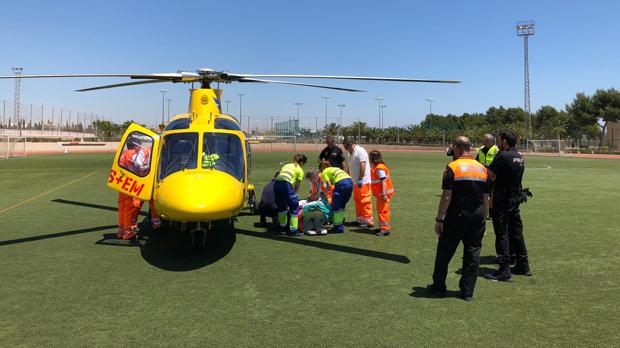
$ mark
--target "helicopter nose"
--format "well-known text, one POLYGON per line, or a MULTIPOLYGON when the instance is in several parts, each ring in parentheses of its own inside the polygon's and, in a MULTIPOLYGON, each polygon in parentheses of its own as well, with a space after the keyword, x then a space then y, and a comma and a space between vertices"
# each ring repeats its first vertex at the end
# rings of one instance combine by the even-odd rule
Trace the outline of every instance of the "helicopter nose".
POLYGON ((243 205, 244 185, 228 174, 215 170, 203 170, 205 171, 179 172, 170 175, 156 185, 154 194, 155 206, 162 217, 170 220, 184 222, 211 221, 225 219, 237 215, 243 205))

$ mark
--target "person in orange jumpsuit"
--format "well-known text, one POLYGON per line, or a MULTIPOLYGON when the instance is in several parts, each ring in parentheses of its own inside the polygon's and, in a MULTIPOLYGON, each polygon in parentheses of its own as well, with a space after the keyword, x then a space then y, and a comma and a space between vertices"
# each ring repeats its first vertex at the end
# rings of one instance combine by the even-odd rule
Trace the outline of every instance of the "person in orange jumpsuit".
POLYGON ((379 230, 376 234, 376 236, 380 237, 389 235, 391 230, 390 221, 390 202, 394 192, 389 169, 385 164, 382 158, 382 154, 378 150, 374 150, 369 153, 369 160, 372 167, 371 172, 371 186, 373 194, 376 199, 377 211, 379 219, 379 230))
POLYGON ((356 208, 356 218, 360 228, 365 229, 373 227, 372 194, 370 172, 370 166, 368 158, 368 154, 364 148, 359 145, 353 143, 352 140, 347 138, 343 142, 344 148, 349 152, 348 161, 348 172, 354 182, 353 195, 356 208))
MULTIPOLYGON (((140 175, 147 175, 149 171, 152 146, 144 146, 137 152, 134 163, 139 172, 140 175)), ((132 225, 131 227, 134 232, 138 230, 137 222, 140 211, 144 202, 136 198, 133 198, 132 203, 134 208, 132 212, 132 225)), ((161 220, 158 213, 155 208, 152 198, 149 202, 149 206, 151 225, 153 229, 157 229, 161 227, 161 220)))
MULTIPOLYGON (((118 199, 118 224, 117 237, 120 239, 128 240, 135 237, 135 232, 132 227, 133 221, 133 217, 135 213, 135 208, 132 197, 123 193, 119 192, 118 199)), ((123 168, 135 173, 139 173, 139 169, 135 163, 141 147, 141 140, 135 137, 130 137, 127 142, 126 148, 122 153, 119 159, 119 165, 123 168)))

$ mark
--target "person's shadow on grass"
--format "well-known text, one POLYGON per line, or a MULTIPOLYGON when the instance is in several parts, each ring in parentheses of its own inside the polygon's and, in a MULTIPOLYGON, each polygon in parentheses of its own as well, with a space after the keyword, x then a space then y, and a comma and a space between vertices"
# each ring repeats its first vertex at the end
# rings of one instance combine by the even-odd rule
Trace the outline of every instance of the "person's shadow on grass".
MULTIPOLYGON (((433 294, 432 290, 429 289, 425 287, 421 287, 417 286, 412 288, 412 292, 408 295, 415 298, 439 299, 444 298, 444 297, 435 295, 433 294)), ((446 297, 448 297, 461 298, 461 294, 460 291, 448 290, 447 289, 445 298, 446 297)))

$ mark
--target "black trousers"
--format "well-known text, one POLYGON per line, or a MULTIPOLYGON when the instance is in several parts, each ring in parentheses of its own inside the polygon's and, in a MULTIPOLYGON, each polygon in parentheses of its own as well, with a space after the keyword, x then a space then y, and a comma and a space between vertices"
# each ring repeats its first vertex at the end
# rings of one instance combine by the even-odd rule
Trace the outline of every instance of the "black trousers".
POLYGON ((511 198, 505 199, 501 196, 494 199, 493 220, 493 225, 496 237, 495 246, 499 267, 499 271, 506 275, 510 275, 511 255, 514 255, 516 263, 515 267, 523 271, 530 271, 529 262, 523 232, 523 224, 520 215, 519 203, 516 202, 516 198, 511 198))
POLYGON ((468 297, 473 296, 474 289, 479 269, 481 242, 484 234, 486 217, 484 214, 482 205, 479 208, 471 212, 463 211, 452 214, 449 212, 445 220, 443 233, 438 240, 433 277, 433 283, 437 290, 446 290, 446 284, 445 283, 447 275, 449 263, 453 256, 461 240, 464 246, 463 253, 462 275, 459 283, 459 287, 463 296, 468 297))

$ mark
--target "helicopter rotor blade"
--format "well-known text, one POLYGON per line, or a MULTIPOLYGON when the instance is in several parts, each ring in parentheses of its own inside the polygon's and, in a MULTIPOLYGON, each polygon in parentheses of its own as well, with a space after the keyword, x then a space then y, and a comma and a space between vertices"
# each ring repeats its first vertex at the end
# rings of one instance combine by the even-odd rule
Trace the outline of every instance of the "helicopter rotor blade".
POLYGON ((461 81, 455 80, 446 80, 424 79, 403 78, 387 77, 352 76, 326 75, 301 75, 279 74, 257 74, 259 75, 251 74, 235 74, 229 73, 229 77, 248 78, 292 78, 315 79, 335 79, 352 80, 375 81, 405 82, 439 83, 461 83, 461 81))
POLYGON ((40 74, 38 75, 8 75, 0 76, 0 79, 33 78, 67 78, 80 77, 84 78, 93 77, 128 77, 130 78, 137 75, 131 74, 40 74))
POLYGON ((96 90, 112 88, 129 86, 146 84, 159 83, 163 83, 170 82, 169 80, 165 80, 161 79, 162 80, 146 80, 138 81, 123 83, 107 85, 93 87, 76 90, 76 92, 82 92, 96 90))
POLYGON ((241 78, 236 81, 241 82, 247 82, 268 83, 283 84, 310 87, 329 89, 336 90, 354 92, 367 92, 363 90, 345 88, 328 86, 311 84, 301 83, 290 82, 286 81, 268 80, 249 78, 241 78))
POLYGON ((144 74, 50 74, 28 75, 8 75, 0 76, 0 79, 33 78, 89 78, 112 77, 124 77, 134 79, 144 79, 161 80, 179 82, 191 82, 200 80, 202 78, 199 74, 192 72, 179 72, 177 73, 166 73, 144 74))

